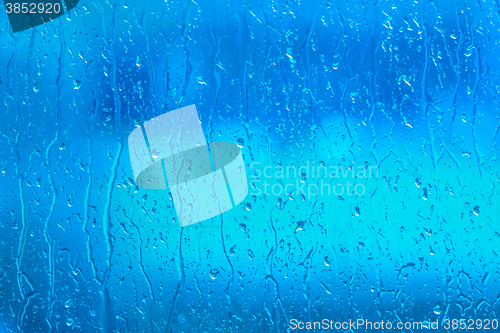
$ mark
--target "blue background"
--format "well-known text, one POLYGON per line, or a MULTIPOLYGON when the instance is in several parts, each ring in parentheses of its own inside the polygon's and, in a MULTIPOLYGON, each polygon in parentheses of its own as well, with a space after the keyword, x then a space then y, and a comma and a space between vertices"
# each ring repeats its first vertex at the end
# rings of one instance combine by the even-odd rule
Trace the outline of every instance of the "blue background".
MULTIPOLYGON (((496 1, 270 1, 155 1, 139 2, 131 1, 82 1, 66 16, 33 29, 12 35, 6 13, 0 16, 0 332, 286 332, 292 319, 307 321, 333 320, 414 321, 498 318, 500 294, 499 171, 500 7, 496 1), (252 193, 236 208, 208 221, 180 229, 169 192, 139 189, 134 182, 128 154, 127 137, 137 124, 190 103, 196 105, 208 140, 238 142, 242 147, 249 177, 253 161, 265 166, 335 165, 345 168, 362 165, 378 166, 378 176, 363 180, 365 195, 301 197, 298 191, 266 196, 252 193)), ((317 183, 315 176, 306 174, 304 182, 317 183)))

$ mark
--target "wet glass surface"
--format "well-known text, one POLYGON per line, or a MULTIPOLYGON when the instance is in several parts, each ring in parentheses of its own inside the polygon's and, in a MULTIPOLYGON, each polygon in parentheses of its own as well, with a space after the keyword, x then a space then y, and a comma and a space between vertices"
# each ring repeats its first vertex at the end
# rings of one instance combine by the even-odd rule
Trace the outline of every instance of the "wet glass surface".
POLYGON ((456 319, 496 319, 500 310, 499 211, 499 73, 500 8, 495 1, 437 1, 330 1, 288 2, 282 1, 80 2, 68 13, 51 22, 14 34, 5 13, 0 14, 0 271, 0 332, 293 332, 291 322, 369 320, 373 322, 441 321, 456 319), (203 222, 181 229, 169 190, 144 190, 135 185, 126 140, 135 127, 163 113, 193 104, 197 107, 207 142, 233 142, 241 146, 249 183, 249 195, 236 208, 203 222))

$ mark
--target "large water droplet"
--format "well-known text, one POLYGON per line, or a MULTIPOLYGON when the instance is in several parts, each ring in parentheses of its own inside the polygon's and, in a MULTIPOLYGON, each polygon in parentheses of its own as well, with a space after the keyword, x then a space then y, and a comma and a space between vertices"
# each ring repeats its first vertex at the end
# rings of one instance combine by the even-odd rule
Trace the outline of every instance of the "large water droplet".
POLYGON ((438 315, 440 315, 442 311, 441 306, 439 303, 436 303, 434 310, 434 313, 438 315))

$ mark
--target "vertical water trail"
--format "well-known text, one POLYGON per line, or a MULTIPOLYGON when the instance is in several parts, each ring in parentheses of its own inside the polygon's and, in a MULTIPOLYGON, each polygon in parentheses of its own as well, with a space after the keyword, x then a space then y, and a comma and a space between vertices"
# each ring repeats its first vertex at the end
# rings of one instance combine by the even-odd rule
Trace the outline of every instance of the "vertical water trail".
POLYGON ((171 328, 173 321, 173 317, 175 313, 177 306, 178 300, 184 286, 185 282, 185 274, 183 261, 182 248, 183 236, 184 228, 181 227, 180 231, 178 245, 179 243, 179 250, 177 254, 177 261, 176 259, 177 266, 177 270, 179 278, 175 293, 172 300, 168 318, 167 321, 167 325, 165 331, 167 333, 171 333, 171 328))
MULTIPOLYGON (((311 13, 306 13, 306 28, 305 39, 303 43, 305 51, 305 66, 304 70, 306 75, 303 82, 304 86, 303 93, 309 95, 310 129, 312 134, 311 139, 311 148, 309 152, 312 156, 316 148, 316 130, 319 126, 318 119, 317 102, 309 83, 310 79, 310 70, 311 66, 310 61, 310 51, 311 47, 310 43, 315 26, 317 14, 318 14, 317 9, 316 2, 311 2, 313 7, 311 13)), ((311 314, 312 306, 312 297, 310 287, 310 278, 312 263, 312 259, 316 251, 317 244, 313 245, 304 262, 306 265, 306 273, 304 279, 304 294, 306 301, 306 307, 307 321, 311 322, 313 319, 311 314), (309 261, 307 264, 306 262, 309 257, 309 261)), ((308 203, 309 226, 316 232, 315 228, 311 223, 311 216, 317 201, 312 204, 308 203)))
MULTIPOLYGON (((370 82, 369 87, 371 108, 371 112, 368 121, 372 135, 372 145, 370 148, 370 152, 375 161, 375 165, 379 168, 381 162, 378 158, 375 149, 377 142, 375 128, 373 120, 379 103, 379 101, 376 83, 376 78, 378 69, 377 66, 377 55, 380 45, 378 38, 378 0, 373 5, 373 35, 369 37, 371 41, 370 48, 371 53, 370 70, 370 82)), ((377 311, 382 314, 383 305, 380 296, 383 288, 381 280, 382 276, 381 269, 377 269, 375 281, 377 291, 377 299, 375 300, 377 305, 377 311)), ((377 233, 373 229, 373 226, 369 226, 368 228, 373 230, 374 239, 375 239, 379 248, 378 241, 378 237, 377 233)), ((371 194, 373 198, 375 193, 371 194)), ((351 293, 349 297, 351 298, 351 293)))
POLYGON ((460 68, 462 64, 462 59, 460 55, 460 51, 462 47, 463 39, 463 34, 462 30, 460 26, 459 15, 459 4, 457 0, 455 2, 455 17, 459 36, 458 43, 455 53, 457 63, 454 66, 452 63, 452 67, 455 73, 457 81, 453 93, 453 112, 452 119, 450 123, 450 135, 449 140, 452 144, 452 148, 455 144, 454 135, 455 131, 454 130, 455 121, 456 119, 458 94, 460 90, 461 79, 461 75, 460 68))
POLYGON ((477 36, 476 36, 481 14, 482 14, 482 8, 481 1, 478 0, 479 11, 476 13, 473 25, 472 26, 472 44, 474 47, 476 53, 476 57, 474 62, 475 70, 475 81, 473 91, 473 111, 471 129, 472 131, 473 145, 476 157, 476 160, 480 177, 482 177, 482 157, 480 152, 477 146, 477 135, 475 129, 476 124, 477 104, 478 101, 477 96, 479 85, 483 79, 488 73, 489 69, 488 65, 486 63, 486 71, 484 71, 483 66, 481 55, 480 47, 476 43, 477 36))
MULTIPOLYGON (((198 274, 201 266, 202 258, 202 248, 201 244, 202 236, 204 235, 205 231, 205 227, 206 226, 202 225, 201 231, 198 237, 197 248, 198 246, 198 259, 199 263, 194 273, 194 277, 196 284, 196 288, 199 293, 202 300, 199 302, 201 308, 201 305, 205 299, 204 295, 206 295, 202 292, 202 288, 200 285, 199 277, 200 275, 198 274)), ((201 316, 199 313, 199 317, 198 322, 196 326, 199 332, 201 329, 203 321, 201 316)))
MULTIPOLYGON (((433 128, 430 123, 429 111, 432 102, 432 98, 429 93, 428 88, 429 55, 429 48, 430 44, 429 39, 429 28, 425 20, 425 12, 427 3, 422 4, 420 25, 422 25, 423 34, 424 38, 424 63, 422 79, 421 84, 421 100, 422 108, 421 106, 422 117, 424 122, 427 140, 428 140, 427 144, 430 148, 431 152, 430 156, 432 161, 433 167, 436 168, 436 154, 434 146, 434 141, 433 128)), ((431 1, 427 4, 434 6, 436 11, 437 11, 435 4, 431 1)))
POLYGON ((184 44, 184 49, 186 56, 186 70, 184 86, 182 92, 182 94, 179 100, 178 105, 179 107, 184 106, 183 103, 186 97, 188 87, 190 82, 192 67, 190 60, 190 54, 189 47, 191 38, 188 36, 188 32, 190 24, 190 20, 189 18, 192 5, 192 1, 188 1, 187 4, 185 19, 182 25, 182 30, 181 37, 184 44))
MULTIPOLYGON (((112 224, 111 219, 111 200, 117 177, 117 171, 120 158, 122 153, 123 147, 121 131, 121 105, 119 89, 117 82, 117 62, 113 48, 116 40, 115 29, 118 4, 116 2, 113 7, 113 12, 110 27, 111 38, 109 38, 108 47, 107 51, 109 52, 111 70, 110 71, 111 87, 114 104, 115 127, 116 133, 117 147, 111 169, 108 185, 103 215, 102 228, 106 246, 106 261, 100 288, 101 298, 101 324, 104 332, 107 333, 114 331, 114 323, 113 306, 110 294, 107 285, 109 278, 112 263, 113 247, 111 233, 112 224)), ((105 34, 104 25, 103 28, 105 34)))
MULTIPOLYGON (((378 104, 378 99, 376 83, 377 67, 377 53, 379 49, 380 45, 378 38, 378 14, 377 10, 378 8, 378 0, 373 4, 373 17, 374 21, 373 26, 373 35, 369 37, 371 41, 370 48, 370 55, 371 59, 370 64, 370 82, 369 87, 371 108, 371 112, 368 121, 369 126, 372 133, 372 145, 370 148, 370 152, 375 161, 375 165, 379 166, 379 160, 376 153, 375 149, 377 142, 376 134, 373 119, 375 115, 378 104)), ((368 8, 365 9, 368 11, 368 8)), ((367 28, 368 30, 368 23, 367 28)))
POLYGON ((157 92, 156 85, 155 65, 151 60, 150 43, 149 39, 150 34, 145 32, 146 31, 144 19, 144 13, 146 10, 145 6, 139 6, 142 10, 141 16, 138 20, 135 10, 132 10, 132 14, 140 30, 142 36, 145 42, 145 51, 149 70, 149 78, 152 89, 153 95, 158 107, 162 108, 164 103, 161 102, 157 92))
MULTIPOLYGON (((273 313, 270 319, 274 324, 275 331, 279 333, 279 324, 280 320, 278 308, 278 304, 281 308, 286 319, 286 312, 283 308, 281 299, 281 295, 279 285, 274 276, 273 270, 274 258, 278 250, 277 231, 274 225, 273 218, 273 213, 275 206, 273 205, 268 215, 268 225, 273 234, 274 240, 274 244, 269 253, 267 258, 266 279, 266 290, 269 291, 270 287, 269 281, 273 282, 276 289, 273 313)), ((259 79, 260 83, 264 89, 264 99, 269 102, 269 96, 270 88, 264 78, 265 71, 268 66, 270 55, 270 46, 271 44, 269 32, 270 26, 266 13, 262 7, 262 11, 264 18, 266 27, 265 40, 264 38, 265 48, 264 57, 259 75, 259 79)), ((271 143, 271 133, 272 117, 269 106, 267 103, 265 111, 268 116, 268 129, 267 133, 269 146, 268 149, 271 151, 270 141, 271 143)), ((265 306, 270 314, 269 308, 266 304, 265 306)))
MULTIPOLYGON (((20 104, 16 98, 12 86, 13 70, 12 66, 18 53, 15 45, 11 58, 8 62, 7 67, 8 71, 7 80, 7 85, 9 93, 8 98, 12 99, 16 107, 17 113, 16 117, 17 123, 17 134, 13 140, 7 133, 2 133, 11 147, 11 150, 14 156, 14 165, 19 187, 19 197, 21 204, 21 232, 20 232, 17 252, 14 258, 16 267, 16 277, 17 287, 19 292, 21 303, 26 303, 26 297, 22 285, 22 264, 24 251, 24 247, 26 242, 26 235, 28 227, 27 214, 27 206, 25 194, 24 183, 20 167, 20 156, 18 146, 22 131, 21 122, 21 109, 20 104)), ((18 312, 17 325, 18 330, 21 331, 22 319, 19 315, 22 311, 21 307, 18 312)), ((13 227, 16 225, 15 219, 13 227)), ((11 37, 15 40, 14 36, 11 37)))
POLYGON ((248 47, 249 43, 248 38, 248 24, 244 10, 245 7, 241 0, 235 0, 235 14, 237 25, 237 30, 235 38, 235 46, 236 60, 235 69, 236 73, 240 74, 239 78, 241 89, 242 107, 241 114, 243 115, 244 123, 243 123, 248 144, 247 146, 249 155, 251 160, 254 161, 252 146, 254 142, 250 123, 251 125, 249 106, 248 86, 246 81, 247 77, 247 70, 249 65, 252 65, 246 58, 248 54, 248 47))
POLYGON ((88 165, 86 168, 86 172, 88 173, 86 190, 84 198, 84 220, 82 226, 82 230, 87 238, 86 243, 87 251, 87 258, 88 262, 91 266, 94 277, 98 280, 99 284, 101 282, 99 278, 97 273, 97 269, 94 261, 92 257, 93 249, 91 242, 91 237, 90 233, 88 229, 88 225, 90 217, 89 215, 90 207, 91 193, 93 178, 92 174, 93 168, 93 150, 92 129, 92 124, 95 119, 98 101, 94 89, 93 91, 94 97, 93 102, 93 106, 92 113, 90 117, 88 122, 86 135, 88 140, 87 145, 88 153, 88 165))
MULTIPOLYGON (((22 118, 21 113, 21 105, 15 96, 13 88, 13 81, 10 79, 15 77, 12 65, 18 53, 15 43, 11 58, 7 62, 7 70, 6 87, 8 92, 4 100, 7 106, 7 99, 11 99, 14 103, 17 112, 16 117, 16 121, 17 129, 13 130, 17 133, 13 139, 8 133, 0 131, 0 135, 4 137, 11 148, 14 162, 14 175, 18 182, 19 196, 21 207, 21 230, 17 250, 13 258, 15 262, 16 270, 16 280, 19 293, 20 306, 17 313, 17 326, 18 330, 22 331, 22 322, 28 305, 31 298, 38 294, 34 290, 33 284, 28 281, 28 277, 23 270, 22 265, 29 226, 27 213, 27 203, 25 189, 25 184, 27 175, 33 165, 32 158, 33 152, 30 156, 30 164, 27 171, 23 174, 21 171, 21 158, 19 146, 22 135, 25 131, 25 126, 21 122, 22 118), (30 287, 31 291, 26 291, 23 285, 23 277, 26 284, 30 287)), ((31 33, 30 46, 29 52, 26 58, 28 60, 32 55, 34 43, 34 32, 31 33)), ((26 65, 26 72, 30 74, 29 63, 27 60, 26 65)), ((12 229, 17 229, 17 224, 15 220, 12 229)), ((11 32, 10 37, 17 42, 15 37, 11 32)), ((29 110, 31 113, 31 103, 28 103, 29 110)), ((38 153, 37 149, 34 150, 38 153)))
POLYGON ((19 242, 16 257, 15 257, 17 273, 16 275, 17 279, 17 283, 21 299, 21 306, 18 313, 18 318, 17 327, 20 332, 22 329, 22 318, 21 314, 24 312, 23 308, 27 305, 27 296, 22 285, 22 278, 23 274, 22 264, 24 252, 24 248, 26 243, 26 235, 28 230, 27 207, 24 185, 24 178, 22 175, 20 168, 20 157, 18 147, 20 136, 20 131, 16 137, 15 142, 10 141, 10 138, 6 136, 11 143, 15 158, 15 165, 19 188, 19 196, 21 203, 21 232, 19 238, 19 242))
POLYGON ((304 284, 305 290, 306 299, 306 303, 307 309, 306 308, 307 317, 307 321, 310 322, 315 321, 311 314, 312 308, 312 300, 313 296, 311 293, 311 285, 310 281, 311 273, 311 269, 313 265, 313 258, 316 253, 318 245, 317 241, 318 237, 316 226, 312 222, 312 218, 314 211, 314 209, 318 201, 315 201, 312 205, 308 203, 308 220, 310 228, 314 231, 313 244, 310 251, 302 264, 306 264, 306 272, 304 284))
MULTIPOLYGON (((16 165, 16 172, 18 177, 20 192, 21 204, 23 225, 21 233, 20 250, 18 248, 19 268, 22 267, 22 258, 24 255, 24 250, 27 239, 27 235, 29 228, 27 204, 24 185, 33 165, 32 160, 33 155, 39 151, 35 148, 35 152, 30 154, 30 160, 28 168, 23 176, 21 173, 20 166, 20 161, 21 157, 17 148, 15 151, 15 155, 17 160, 16 165)), ((23 282, 31 288, 28 292, 24 286, 22 286, 23 298, 18 314, 19 321, 18 328, 22 328, 22 320, 26 317, 27 308, 31 299, 38 294, 35 290, 33 283, 30 282, 27 273, 20 269, 21 278, 20 282, 25 281, 23 282)), ((30 72, 29 59, 31 58, 34 47, 35 33, 33 30, 31 34, 29 52, 26 58, 26 71, 30 76, 31 70, 30 72)), ((21 137, 20 133, 25 132, 21 130, 21 117, 19 112, 19 114, 17 123, 19 132, 16 138, 16 149, 19 145, 19 141, 21 137)), ((30 117, 32 110, 32 102, 28 103, 30 117)), ((29 139, 33 146, 33 148, 37 146, 29 136, 29 139)), ((28 123, 28 133, 31 133, 30 126, 32 125, 28 123)), ((50 328, 50 323, 48 322, 49 330, 50 328)))
POLYGON ((48 170, 48 175, 49 181, 53 195, 52 201, 47 218, 45 221, 43 234, 49 248, 49 253, 48 257, 49 261, 49 272, 50 286, 48 303, 49 301, 49 312, 47 317, 47 321, 50 331, 52 331, 52 326, 50 322, 50 318, 52 314, 55 301, 54 296, 55 290, 54 245, 48 232, 49 223, 54 214, 54 210, 58 197, 58 190, 55 183, 52 163, 51 162, 50 153, 51 149, 59 139, 59 133, 61 109, 61 86, 60 82, 62 74, 64 74, 64 56, 65 48, 64 29, 61 28, 61 24, 59 24, 59 32, 61 37, 60 48, 60 54, 58 59, 59 71, 56 79, 57 95, 56 109, 55 130, 55 137, 47 147, 45 155, 45 160, 48 170))
MULTIPOLYGON (((458 95, 460 84, 460 73, 459 69, 460 63, 459 49, 462 42, 462 34, 459 26, 457 27, 460 32, 459 42, 458 43, 459 45, 456 51, 457 60, 457 64, 454 64, 454 61, 452 53, 446 40, 446 32, 441 28, 436 26, 436 31, 438 31, 442 38, 446 55, 449 59, 451 68, 455 75, 457 82, 454 88, 453 95, 453 107, 452 105, 453 113, 449 126, 448 131, 448 137, 446 137, 445 131, 440 131, 438 134, 442 140, 442 142, 440 146, 446 150, 454 162, 458 170, 460 170, 460 164, 453 152, 452 148, 454 144, 453 139, 454 135, 454 123, 456 115, 456 103, 458 95)), ((439 154, 441 155, 437 161, 439 163, 444 154, 439 154)), ((435 107, 434 107, 435 111, 443 113, 435 107)), ((438 18, 441 17, 441 13, 438 11, 438 18)), ((457 19, 457 25, 459 25, 458 18, 457 19)), ((436 12, 438 9, 436 6, 436 12)), ((443 126, 440 128, 444 129, 443 126)))
MULTIPOLYGON (((313 9, 311 14, 307 13, 308 11, 306 9, 306 26, 305 39, 303 42, 303 47, 305 51, 305 66, 304 68, 305 76, 303 80, 304 87, 303 94, 309 96, 310 125, 310 129, 313 134, 311 138, 312 145, 311 152, 313 151, 316 143, 315 136, 316 129, 318 128, 319 124, 317 105, 317 102, 309 83, 311 74, 310 53, 311 45, 310 45, 315 26, 317 14, 317 9, 315 1, 308 3, 313 5, 313 9)), ((304 95, 304 102, 306 99, 304 95)))
MULTIPOLYGON (((276 290, 276 294, 275 301, 272 307, 267 304, 267 300, 265 305, 264 306, 270 318, 271 323, 274 324, 275 332, 279 332, 279 323, 278 302, 280 302, 279 286, 276 280, 273 275, 273 260, 278 248, 277 236, 277 232, 273 222, 273 213, 275 206, 273 205, 270 210, 267 217, 268 223, 269 228, 273 234, 274 243, 269 252, 267 257, 266 278, 265 277, 266 286, 265 295, 270 291, 270 285, 269 281, 272 281, 274 283, 276 290)), ((265 301, 267 298, 265 296, 265 301)))
POLYGON ((138 234, 139 242, 140 242, 138 247, 139 255, 139 263, 141 270, 141 272, 148 286, 149 292, 151 296, 151 303, 150 308, 148 312, 148 318, 150 326, 151 332, 154 332, 154 321, 153 317, 154 311, 154 305, 156 304, 156 300, 152 284, 150 277, 146 274, 143 258, 143 244, 144 242, 141 235, 139 227, 135 224, 133 220, 135 209, 133 209, 131 215, 126 217, 130 224, 135 227, 138 234))
POLYGON ((350 85, 352 77, 349 68, 347 58, 348 50, 346 42, 345 43, 344 38, 347 34, 347 30, 345 24, 343 15, 342 15, 340 6, 338 4, 338 0, 337 0, 336 4, 337 12, 343 31, 342 36, 337 44, 337 48, 342 41, 345 47, 345 51, 343 56, 344 62, 344 68, 347 80, 343 90, 342 91, 342 95, 340 99, 340 109, 343 115, 345 127, 350 139, 353 139, 350 128, 348 120, 347 113, 345 105, 345 101, 347 97, 347 93, 350 89, 350 85))
POLYGON ((448 263, 444 269, 445 273, 443 274, 444 278, 444 286, 443 290, 444 302, 443 309, 444 307, 443 315, 441 320, 445 320, 448 316, 448 313, 451 306, 451 301, 452 295, 451 290, 453 289, 451 285, 453 278, 453 269, 455 264, 457 260, 456 252, 453 247, 453 241, 449 235, 445 235, 445 246, 446 250, 445 261, 448 263))
POLYGON ((164 93, 163 100, 161 104, 162 109, 164 114, 168 109, 168 94, 170 89, 169 78, 169 68, 168 64, 170 52, 170 40, 165 34, 162 29, 159 33, 163 38, 167 47, 166 57, 165 62, 163 74, 163 89, 164 93))
POLYGON ((220 231, 221 229, 221 241, 222 249, 224 253, 226 261, 230 269, 230 278, 227 286, 225 292, 227 299, 227 305, 230 331, 234 333, 233 322, 233 314, 232 293, 232 289, 234 281, 234 269, 233 265, 230 261, 228 251, 227 251, 224 239, 224 221, 222 213, 220 216, 221 222, 220 231))
POLYGON ((216 68, 218 67, 219 45, 220 33, 218 27, 218 3, 216 3, 216 9, 214 13, 215 18, 214 19, 215 23, 213 27, 214 32, 210 31, 211 36, 215 45, 215 50, 211 53, 213 53, 212 63, 213 69, 212 68, 213 78, 215 84, 211 85, 211 90, 215 92, 213 92, 213 102, 214 104, 210 114, 209 113, 208 135, 208 147, 212 165, 212 171, 215 171, 213 163, 211 147, 210 143, 213 139, 214 125, 214 120, 216 115, 219 99, 220 88, 221 84, 220 75, 216 68))

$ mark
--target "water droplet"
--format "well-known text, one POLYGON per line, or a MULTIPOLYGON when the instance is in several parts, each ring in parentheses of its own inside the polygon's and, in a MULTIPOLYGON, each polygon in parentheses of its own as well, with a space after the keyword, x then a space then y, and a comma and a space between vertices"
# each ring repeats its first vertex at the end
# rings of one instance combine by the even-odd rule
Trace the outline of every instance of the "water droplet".
POLYGON ((153 158, 158 158, 160 154, 160 153, 157 149, 153 149, 151 152, 152 159, 153 158))
POLYGON ((203 85, 207 85, 207 83, 206 83, 204 78, 201 76, 197 76, 199 77, 196 77, 197 82, 203 85))
POLYGON ((181 324, 185 323, 186 319, 185 315, 182 313, 178 315, 178 319, 181 324))
POLYGON ((295 231, 298 231, 303 230, 304 226, 306 221, 298 221, 297 224, 295 231))
POLYGON ((301 172, 301 182, 302 182, 304 183, 307 179, 307 174, 303 172, 302 174, 301 172))
POLYGON ((219 271, 216 269, 212 269, 210 272, 210 274, 211 278, 215 280, 218 276, 219 275, 219 271))
POLYGON ((327 256, 324 257, 325 263, 326 266, 330 266, 330 262, 331 264, 329 257, 327 256))
POLYGON ((281 198, 278 198, 276 205, 277 205, 277 208, 281 210, 283 207, 283 203, 281 198))

